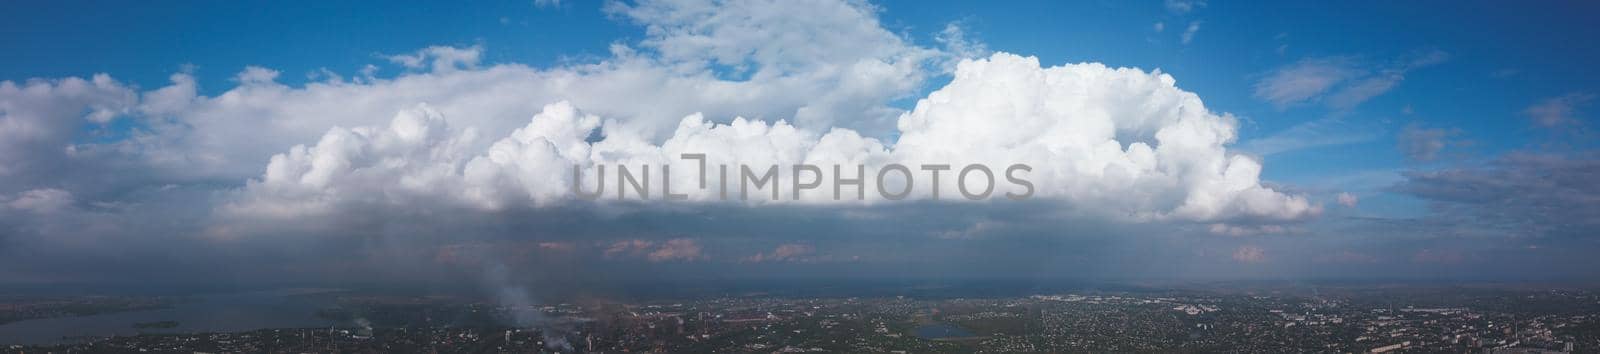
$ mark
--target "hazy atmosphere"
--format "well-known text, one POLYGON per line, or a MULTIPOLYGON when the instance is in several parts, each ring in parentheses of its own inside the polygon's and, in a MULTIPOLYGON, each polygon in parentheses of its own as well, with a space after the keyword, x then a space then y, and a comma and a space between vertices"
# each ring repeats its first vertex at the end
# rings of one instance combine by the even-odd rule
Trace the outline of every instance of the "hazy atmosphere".
POLYGON ((1600 49, 1592 4, 1506 8, 1487 2, 1336 3, 1128 2, 929 3, 906 1, 539 1, 460 8, 448 3, 304 4, 213 2, 93 9, 74 2, 10 3, 0 15, 0 256, 0 287, 23 289, 123 289, 395 286, 450 288, 522 284, 533 291, 616 291, 633 282, 844 278, 1195 281, 1236 280, 1464 280, 1584 282, 1600 280, 1600 155, 1595 142, 1600 49), (777 167, 777 182, 744 197, 718 197, 718 183, 737 183, 738 166, 777 167), (884 198, 874 177, 889 164, 903 164, 914 177, 903 200, 884 198), (618 167, 649 168, 650 197, 619 197, 618 167), (993 195, 970 201, 958 189, 984 186, 955 177, 969 163, 990 166, 993 195), (796 190, 798 163, 821 166, 812 189, 796 190), (698 165, 681 154, 705 154, 711 185, 697 184, 698 165), (1006 166, 1028 164, 1027 187, 1007 181, 1006 166), (922 164, 950 165, 935 185, 922 164), (582 199, 572 188, 590 191, 604 183, 601 199, 582 199), (834 165, 865 183, 837 183, 834 165), (726 181, 714 174, 720 164, 734 171, 726 181))
POLYGON ((954 1, 859 0, 153 1, 128 2, 0 0, 0 353, 1434 353, 1555 354, 1600 352, 1600 72, 1600 1, 954 1))

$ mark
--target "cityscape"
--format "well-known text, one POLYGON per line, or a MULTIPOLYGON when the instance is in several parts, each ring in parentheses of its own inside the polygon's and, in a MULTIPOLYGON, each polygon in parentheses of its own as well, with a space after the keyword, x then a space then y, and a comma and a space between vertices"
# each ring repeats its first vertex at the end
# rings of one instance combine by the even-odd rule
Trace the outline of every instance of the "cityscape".
MULTIPOLYGON (((1325 287, 1315 292, 1302 288, 1232 292, 1209 290, 1109 292, 1097 291, 974 298, 861 297, 794 297, 763 294, 706 297, 690 300, 627 302, 590 301, 510 307, 463 297, 371 295, 344 291, 315 292, 289 296, 324 298, 337 305, 307 314, 329 323, 326 327, 266 328, 235 332, 174 332, 156 328, 174 323, 136 323, 139 334, 64 338, 52 344, 8 344, 8 353, 69 352, 438 352, 471 353, 538 352, 561 353, 602 352, 792 353, 815 352, 933 353, 1190 352, 1284 353, 1289 352, 1372 353, 1460 352, 1483 353, 1578 353, 1600 351, 1600 292, 1589 290, 1544 290, 1507 286, 1442 286, 1438 287, 1325 287)), ((151 303, 178 303, 180 298, 133 299, 100 297, 88 300, 0 307, 7 319, 84 315, 69 308, 97 307, 105 311, 138 311, 151 303)))

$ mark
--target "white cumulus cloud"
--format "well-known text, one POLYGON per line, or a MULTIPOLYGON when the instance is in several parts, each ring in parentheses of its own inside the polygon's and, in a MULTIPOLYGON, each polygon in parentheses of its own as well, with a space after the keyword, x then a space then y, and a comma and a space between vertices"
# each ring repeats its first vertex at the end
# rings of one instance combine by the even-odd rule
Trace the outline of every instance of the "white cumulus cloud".
MULTIPOLYGON (((1197 95, 1177 88, 1171 75, 1090 63, 1042 68, 1037 59, 1001 53, 988 58, 960 63, 951 84, 930 94, 898 119, 899 139, 890 145, 842 127, 821 133, 787 124, 737 119, 728 124, 711 123, 698 113, 683 118, 671 136, 658 144, 625 123, 583 112, 567 101, 547 106, 525 126, 483 148, 475 148, 476 130, 451 128, 455 122, 424 106, 402 112, 387 126, 330 129, 314 146, 299 146, 273 157, 265 173, 244 189, 233 210, 248 213, 284 214, 348 203, 420 204, 431 199, 488 210, 520 205, 538 207, 573 202, 573 168, 583 169, 585 190, 593 191, 597 165, 610 167, 604 199, 621 192, 615 177, 617 166, 629 166, 634 174, 652 168, 653 199, 662 199, 661 165, 671 165, 671 189, 699 201, 722 200, 720 186, 728 186, 728 199, 749 199, 755 204, 790 201, 795 164, 842 165, 844 177, 860 176, 853 166, 865 165, 867 185, 873 186, 880 167, 897 162, 915 170, 915 198, 931 198, 935 187, 917 166, 924 164, 985 164, 995 169, 996 195, 1019 191, 1002 182, 1004 165, 1027 164, 1039 198, 1137 220, 1227 221, 1240 219, 1295 220, 1317 214, 1321 209, 1301 196, 1285 194, 1261 185, 1259 161, 1226 151, 1235 136, 1235 119, 1208 111, 1197 95), (741 165, 761 170, 778 165, 778 201, 771 201, 770 189, 744 193, 736 176, 741 165), (685 153, 706 153, 710 188, 698 186, 697 164, 678 158, 685 153), (730 166, 729 182, 723 183, 715 166, 730 166), (597 130, 604 138, 590 143, 597 130)), ((834 171, 825 168, 819 176, 822 186, 800 193, 800 203, 832 203, 834 171)), ((943 199, 959 199, 954 169, 937 184, 943 199)), ((864 203, 883 202, 876 188, 868 187, 864 203)), ((841 187, 845 203, 855 203, 856 187, 841 187)))

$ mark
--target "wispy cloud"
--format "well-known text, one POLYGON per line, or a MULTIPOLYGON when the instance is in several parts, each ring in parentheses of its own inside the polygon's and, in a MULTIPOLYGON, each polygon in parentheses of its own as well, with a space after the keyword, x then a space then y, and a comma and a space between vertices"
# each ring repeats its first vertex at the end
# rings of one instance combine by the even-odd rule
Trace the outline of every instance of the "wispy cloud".
POLYGON ((1276 69, 1254 85, 1254 96, 1282 108, 1293 104, 1303 102, 1322 95, 1336 85, 1358 75, 1360 71, 1353 59, 1344 57, 1304 59, 1290 65, 1276 69))
POLYGON ((1538 126, 1546 128, 1553 128, 1576 125, 1580 123, 1579 115, 1595 98, 1595 94, 1580 92, 1545 99, 1525 109, 1522 113, 1531 119, 1538 126))
POLYGON ((1206 2, 1201 0, 1165 0, 1163 3, 1164 7, 1170 12, 1176 14, 1186 14, 1195 10, 1206 6, 1206 2))
POLYGON ((1399 150, 1411 161, 1422 162, 1432 161, 1437 158, 1440 152, 1450 145, 1457 144, 1450 138, 1461 133, 1460 129, 1428 128, 1416 123, 1406 125, 1397 137, 1399 150))
POLYGON ((1185 44, 1189 44, 1194 38, 1194 37, 1201 27, 1201 21, 1194 21, 1190 23, 1181 36, 1181 43, 1185 44))
POLYGON ((1386 73, 1356 81, 1328 98, 1328 104, 1333 107, 1341 109, 1352 108, 1372 98, 1386 93, 1395 87, 1404 78, 1403 73, 1395 72, 1386 73))
POLYGON ((1359 197, 1353 194, 1345 192, 1342 192, 1336 195, 1336 201, 1338 204, 1348 208, 1352 208, 1356 207, 1359 202, 1359 197))
POLYGON ((1592 236, 1594 230, 1600 227, 1600 185, 1592 182, 1600 179, 1600 157, 1592 153, 1574 154, 1552 154, 1512 153, 1485 163, 1434 171, 1416 171, 1404 173, 1405 180, 1392 189, 1431 202, 1435 217, 1448 224, 1454 223, 1484 231, 1499 232, 1515 236, 1592 236))
POLYGON ((1384 135, 1383 128, 1371 125, 1356 125, 1338 117, 1329 117, 1305 122, 1264 137, 1246 141, 1240 144, 1241 150, 1265 156, 1304 149, 1352 144, 1375 140, 1384 135))
POLYGON ((1352 57, 1308 58, 1274 70, 1254 84, 1254 96, 1270 103, 1281 109, 1292 105, 1321 99, 1330 107, 1342 110, 1353 108, 1373 98, 1389 92, 1405 79, 1408 72, 1415 69, 1436 65, 1449 59, 1449 53, 1429 49, 1399 59, 1385 66, 1374 67, 1352 57))

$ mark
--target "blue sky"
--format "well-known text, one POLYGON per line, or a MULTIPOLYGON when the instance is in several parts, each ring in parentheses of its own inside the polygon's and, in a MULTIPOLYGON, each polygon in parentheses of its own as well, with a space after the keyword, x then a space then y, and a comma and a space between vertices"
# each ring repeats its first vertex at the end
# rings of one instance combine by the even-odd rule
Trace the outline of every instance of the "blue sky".
MULTIPOLYGON (((1597 30, 1587 15, 1595 8, 1577 3, 1508 8, 1487 2, 1449 3, 1207 3, 1180 14, 1157 2, 1016 2, 997 4, 961 2, 890 2, 877 3, 885 26, 926 44, 946 23, 957 22, 991 49, 1037 56, 1046 64, 1084 62, 1162 70, 1179 78, 1179 86, 1202 95, 1209 106, 1247 119, 1241 130, 1241 141, 1269 135, 1311 120, 1338 115, 1349 125, 1345 130, 1380 129, 1384 138, 1335 149, 1291 152, 1268 161, 1279 167, 1266 171, 1271 179, 1299 181, 1357 169, 1393 169, 1405 164, 1392 150, 1393 136, 1404 122, 1436 123, 1462 128, 1485 154, 1519 148, 1545 137, 1516 117, 1525 108, 1543 98, 1590 90, 1598 78, 1586 59, 1600 57, 1600 45, 1578 39, 1597 30), (1271 70, 1306 58, 1349 57, 1375 67, 1427 49, 1450 53, 1448 62, 1407 76, 1400 86, 1357 107, 1335 112, 1313 103, 1279 109, 1251 96, 1253 84, 1271 70), (1182 33, 1192 22, 1200 25, 1191 43, 1182 43, 1182 33)), ((83 3, 67 2, 13 4, 3 17, 8 40, 0 46, 0 78, 13 81, 105 73, 148 89, 164 85, 168 76, 192 64, 204 92, 217 93, 233 86, 233 74, 250 64, 282 71, 281 83, 305 83, 308 75, 325 68, 348 76, 388 55, 433 45, 485 45, 485 62, 540 66, 605 57, 610 43, 642 38, 640 27, 608 18, 599 1, 578 1, 543 7, 528 1, 493 2, 470 8, 432 2, 408 2, 378 6, 356 2, 333 2, 295 6, 258 2, 192 2, 120 8, 115 11, 82 11, 83 3)))
MULTIPOLYGON (((1488 2, 1206 2, 1202 1, 818 2, 817 21, 742 22, 775 6, 734 1, 504 1, 466 5, 438 2, 359 3, 165 2, 126 6, 68 1, 6 4, 0 16, 0 80, 25 89, 4 91, 12 144, 0 144, 0 208, 0 252, 101 256, 111 251, 77 246, 139 238, 105 231, 118 228, 190 249, 206 247, 266 248, 284 252, 324 246, 366 256, 385 252, 442 254, 507 242, 543 252, 597 253, 587 267, 622 274, 637 270, 604 260, 634 254, 640 262, 673 261, 687 274, 721 263, 768 263, 781 252, 781 274, 857 273, 857 261, 882 274, 914 274, 921 263, 909 260, 977 248, 1022 259, 986 270, 965 258, 934 266, 975 270, 971 274, 1030 273, 1046 277, 1062 266, 1104 268, 1065 276, 1234 278, 1360 277, 1400 264, 1436 266, 1402 276, 1470 276, 1503 259, 1548 259, 1494 276, 1516 278, 1524 271, 1592 279, 1582 252, 1600 250, 1594 235, 1600 207, 1582 181, 1593 175, 1600 49, 1594 3, 1556 2, 1517 6, 1488 2), (816 136, 841 127, 894 147, 908 130, 893 123, 941 88, 955 94, 959 59, 1007 63, 995 51, 1037 58, 1039 68, 1090 62, 1170 75, 1178 90, 1196 95, 1218 122, 1231 118, 1238 137, 1225 150, 1261 164, 1259 178, 1245 182, 1288 204, 1244 201, 1216 208, 1273 207, 1193 215, 1146 188, 1107 193, 1148 192, 1159 196, 1118 211, 1157 217, 1099 225, 1082 193, 1064 192, 1066 202, 1018 212, 1014 206, 864 208, 858 212, 931 226, 913 229, 940 239, 929 246, 902 234, 881 242, 845 241, 819 234, 891 234, 883 223, 860 222, 856 214, 800 208, 793 220, 774 216, 775 210, 713 207, 600 210, 530 197, 533 202, 473 199, 490 209, 409 210, 412 204, 452 204, 403 191, 414 181, 333 180, 327 189, 294 191, 273 185, 276 171, 312 170, 319 151, 332 151, 343 129, 382 131, 396 112, 443 119, 455 134, 470 126, 482 137, 443 140, 430 154, 476 154, 538 115, 584 127, 584 114, 599 115, 589 128, 663 150, 681 116, 701 111, 709 122, 728 124, 741 115, 769 125, 782 120, 816 136), (443 223, 437 233, 484 233, 467 243, 348 228, 396 228, 405 217, 452 214, 491 225, 443 223), (292 215, 308 229, 276 229, 246 209, 292 215), (342 194, 375 183, 385 187, 371 196, 342 194), (860 63, 883 64, 844 74, 832 70, 860 63), (69 233, 97 234, 80 243, 59 240, 69 233), (1553 247, 1574 250, 1553 256, 1527 253, 1553 247), (544 106, 570 100, 574 115, 544 106), (321 236, 370 233, 357 241, 321 236), (753 42, 736 32, 763 29, 753 42), (1319 269, 1330 263, 1348 266, 1349 272, 1319 269), (771 238, 724 236, 743 233, 775 234, 771 238), (874 253, 892 255, 883 260, 858 260, 874 253), (287 241, 260 234, 296 234, 287 241), (1177 260, 1145 264, 1151 257, 1177 260)), ((18 260, 0 279, 22 282, 90 279, 44 260, 18 260)), ((1160 88, 1088 113, 1171 104, 1160 88)), ((409 155, 385 157, 417 165, 438 162, 464 177, 470 157, 437 162, 409 155)), ((380 155, 386 148, 375 145, 350 148, 380 155)), ((939 120, 940 106, 929 103, 930 120, 939 120)), ((181 252, 150 250, 124 258, 181 252)))

